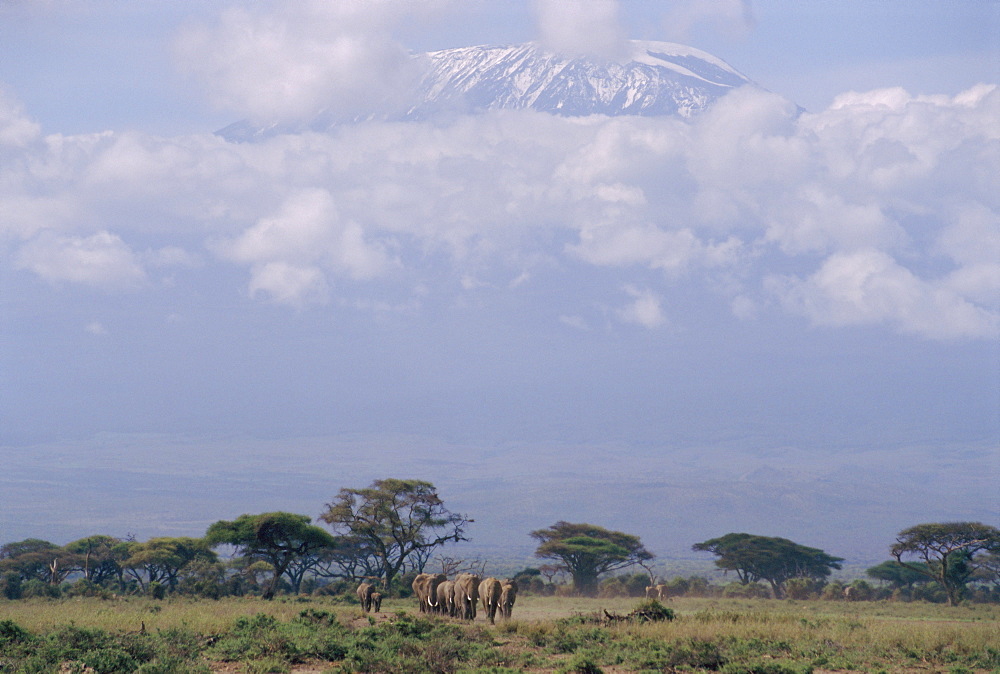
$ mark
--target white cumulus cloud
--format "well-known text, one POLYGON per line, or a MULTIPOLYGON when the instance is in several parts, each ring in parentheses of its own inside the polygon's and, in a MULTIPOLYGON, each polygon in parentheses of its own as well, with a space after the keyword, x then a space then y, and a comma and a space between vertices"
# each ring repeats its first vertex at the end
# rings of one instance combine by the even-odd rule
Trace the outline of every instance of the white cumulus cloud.
POLYGON ((960 294, 950 291, 942 281, 923 280, 883 252, 871 250, 831 255, 818 270, 805 280, 772 278, 769 283, 782 301, 790 310, 804 314, 817 324, 835 326, 875 324, 889 322, 896 325, 904 332, 939 338, 977 337, 1000 337, 1000 316, 966 300, 960 294))
POLYGON ((22 245, 16 256, 16 266, 31 271, 49 282, 71 282, 109 289, 136 288, 145 280, 145 273, 136 256, 126 243, 118 235, 105 231, 100 231, 88 236, 64 236, 46 231, 22 245))
POLYGON ((22 107, 17 102, 10 98, 0 88, 0 150, 5 146, 23 146, 36 139, 40 133, 40 126, 25 115, 22 107))
POLYGON ((599 325, 608 302, 595 294, 628 285, 634 292, 618 317, 651 327, 662 323, 672 293, 696 287, 744 320, 766 320, 773 311, 787 311, 823 326, 871 325, 933 339, 987 338, 995 334, 1000 308, 1000 89, 985 85, 954 96, 914 96, 897 89, 843 95, 827 110, 805 115, 779 96, 748 87, 734 92, 694 120, 631 117, 570 119, 529 111, 498 112, 429 123, 365 123, 339 126, 335 132, 279 135, 256 143, 230 143, 209 134, 162 138, 132 132, 36 137, 25 144, 5 146, 0 185, 0 253, 15 267, 48 280, 110 289, 141 286, 149 268, 169 266, 171 282, 182 288, 185 273, 230 281, 225 269, 243 272, 243 291, 256 298, 299 306, 331 301, 336 306, 409 306, 418 287, 421 295, 506 293, 527 299, 556 274, 592 273, 595 282, 578 286, 592 296, 550 298, 552 317, 571 317, 574 325, 599 325))
POLYGON ((395 0, 289 0, 273 4, 232 7, 223 13, 215 25, 190 25, 177 39, 176 50, 185 70, 194 75, 217 105, 260 121, 300 121, 325 109, 345 115, 364 114, 391 103, 407 87, 413 66, 406 50, 391 38, 390 28, 419 10, 422 3, 408 3, 395 0))
POLYGON ((632 300, 627 305, 618 310, 618 317, 624 322, 633 324, 650 329, 659 327, 667 322, 661 306, 661 298, 653 291, 649 289, 642 289, 629 285, 623 288, 632 300))

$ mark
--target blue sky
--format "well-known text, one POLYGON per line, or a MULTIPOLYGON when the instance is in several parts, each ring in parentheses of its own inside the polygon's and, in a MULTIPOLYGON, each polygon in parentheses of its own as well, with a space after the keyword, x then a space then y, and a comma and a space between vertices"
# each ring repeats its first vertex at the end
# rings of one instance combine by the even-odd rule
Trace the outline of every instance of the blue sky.
POLYGON ((625 492, 637 481, 677 511, 640 514, 638 501, 595 523, 635 529, 666 555, 730 530, 789 536, 820 547, 832 532, 857 531, 873 507, 887 512, 861 553, 874 556, 888 535, 919 521, 997 518, 996 476, 1000 433, 1000 43, 1000 2, 515 1, 167 3, 0 2, 0 450, 11 458, 0 539, 134 532, 199 534, 210 521, 265 507, 318 514, 324 498, 402 469, 434 482, 477 519, 478 465, 513 490, 541 490, 537 506, 506 533, 495 527, 478 538, 498 545, 558 519, 598 518, 586 495, 613 455, 642 474, 616 474, 613 488, 625 492), (228 144, 212 132, 241 118, 295 121, 324 106, 361 106, 390 89, 408 51, 537 40, 581 49, 627 36, 685 42, 724 59, 764 88, 735 91, 698 120, 594 119, 581 123, 534 113, 481 115, 443 124, 361 124, 331 133, 281 136, 258 144, 228 144), (775 519, 741 486, 709 522, 661 483, 676 473, 692 484, 759 484, 781 491, 815 520, 775 519), (802 506, 823 484, 849 490, 852 471, 871 469, 869 497, 831 516, 828 501, 802 506), (525 453, 570 468, 566 497, 543 498, 551 489, 523 475, 525 453), (345 454, 343 475, 330 461, 315 490, 295 490, 304 448, 345 454), (250 485, 262 473, 274 478, 233 495, 200 501, 193 473, 250 485), (129 478, 101 481, 106 466, 172 486, 154 496, 129 478), (879 487, 893 465, 910 465, 899 494, 879 487), (68 518, 74 493, 101 505, 68 518), (930 501, 916 497, 929 483, 949 497, 930 501), (180 447, 190 461, 183 468, 167 456, 180 447), (663 534, 665 519, 690 539, 663 534))

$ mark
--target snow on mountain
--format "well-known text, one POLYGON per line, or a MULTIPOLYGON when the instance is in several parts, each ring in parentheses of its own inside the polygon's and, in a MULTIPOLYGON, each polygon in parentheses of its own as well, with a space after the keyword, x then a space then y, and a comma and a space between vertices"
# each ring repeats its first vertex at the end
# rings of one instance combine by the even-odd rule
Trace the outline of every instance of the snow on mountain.
POLYGON ((404 97, 413 104, 395 112, 381 111, 346 119, 327 109, 306 122, 295 125, 283 124, 255 125, 245 121, 228 126, 218 133, 230 140, 250 140, 285 132, 322 131, 346 122, 369 120, 424 120, 450 114, 462 114, 498 110, 530 109, 564 116, 609 115, 675 115, 690 118, 732 89, 752 82, 719 58, 691 47, 668 42, 629 41, 627 57, 617 60, 601 60, 584 57, 567 57, 544 50, 534 43, 505 46, 478 46, 443 50, 416 55, 422 73, 411 95, 404 97))

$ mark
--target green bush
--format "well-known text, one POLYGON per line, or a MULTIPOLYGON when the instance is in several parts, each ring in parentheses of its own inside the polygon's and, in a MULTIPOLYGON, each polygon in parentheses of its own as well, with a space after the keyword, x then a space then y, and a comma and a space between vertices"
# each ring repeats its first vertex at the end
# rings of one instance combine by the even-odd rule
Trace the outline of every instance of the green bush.
POLYGON ((97 674, 115 674, 125 672, 134 672, 140 664, 128 652, 119 647, 109 647, 86 652, 80 658, 80 662, 86 667, 90 668, 97 674))
POLYGON ((7 599, 14 600, 22 598, 23 594, 23 588, 21 576, 15 572, 7 572, 0 580, 0 594, 7 599))
POLYGON ((0 649, 5 651, 10 647, 29 643, 34 640, 34 636, 29 632, 11 620, 0 620, 0 649))
POLYGON ((575 657, 557 671, 561 674, 603 674, 603 671, 592 658, 591 656, 584 654, 580 654, 575 657))

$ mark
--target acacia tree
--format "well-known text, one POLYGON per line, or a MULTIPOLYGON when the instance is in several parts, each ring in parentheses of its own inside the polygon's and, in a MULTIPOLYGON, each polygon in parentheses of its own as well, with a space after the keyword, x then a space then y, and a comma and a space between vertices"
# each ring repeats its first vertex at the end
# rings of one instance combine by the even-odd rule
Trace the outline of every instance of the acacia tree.
POLYGON ((925 572, 911 569, 901 565, 892 559, 866 569, 866 575, 876 580, 888 582, 893 589, 910 589, 917 584, 930 582, 925 572))
POLYGON ((192 562, 200 560, 215 562, 217 557, 205 540, 191 537, 156 537, 143 543, 135 542, 127 542, 128 556, 122 564, 126 572, 144 589, 153 583, 165 583, 172 589, 176 589, 181 571, 192 562))
POLYGON ((716 566, 727 571, 734 571, 743 585, 762 580, 768 582, 775 598, 784 598, 784 583, 793 578, 810 578, 823 581, 835 569, 840 569, 843 558, 833 557, 819 549, 803 546, 784 538, 759 536, 742 533, 731 533, 724 536, 693 545, 692 550, 711 552, 718 557, 715 562, 716 566))
POLYGON ((83 574, 85 579, 96 584, 101 584, 115 578, 121 585, 125 571, 122 565, 129 556, 129 542, 107 535, 92 535, 72 542, 65 546, 66 550, 78 556, 79 569, 83 574))
POLYGON ((34 579, 53 585, 57 585, 78 568, 79 560, 78 556, 65 548, 44 540, 32 538, 3 545, 0 549, 0 570, 16 572, 22 580, 34 579))
POLYGON ((654 555, 644 548, 639 537, 589 524, 577 524, 560 521, 548 528, 534 531, 530 535, 541 543, 534 555, 540 558, 557 560, 557 566, 572 576, 574 588, 579 595, 592 596, 597 592, 599 575, 653 559, 654 555))
POLYGON ((953 606, 960 600, 967 580, 988 560, 988 553, 1000 551, 1000 531, 995 527, 977 522, 954 522, 923 524, 908 528, 898 533, 897 542, 889 548, 892 555, 901 566, 925 575, 938 582, 946 592, 948 604, 953 606), (904 562, 903 557, 921 560, 923 563, 904 562))
POLYGON ((374 556, 378 562, 374 566, 380 570, 387 590, 391 588, 394 579, 405 569, 411 557, 450 542, 466 541, 465 528, 472 520, 465 516, 450 512, 444 505, 433 484, 423 481, 388 478, 374 481, 369 487, 361 489, 342 488, 336 498, 320 517, 338 534, 352 537, 358 550, 374 556))
POLYGON ((263 599, 272 599, 282 575, 292 572, 290 578, 296 586, 301 579, 303 561, 333 547, 335 543, 333 538, 328 532, 312 524, 309 516, 283 512, 273 512, 255 515, 244 514, 233 521, 217 521, 208 528, 205 539, 212 546, 227 544, 236 547, 240 555, 248 560, 268 562, 274 571, 262 594, 263 599))

